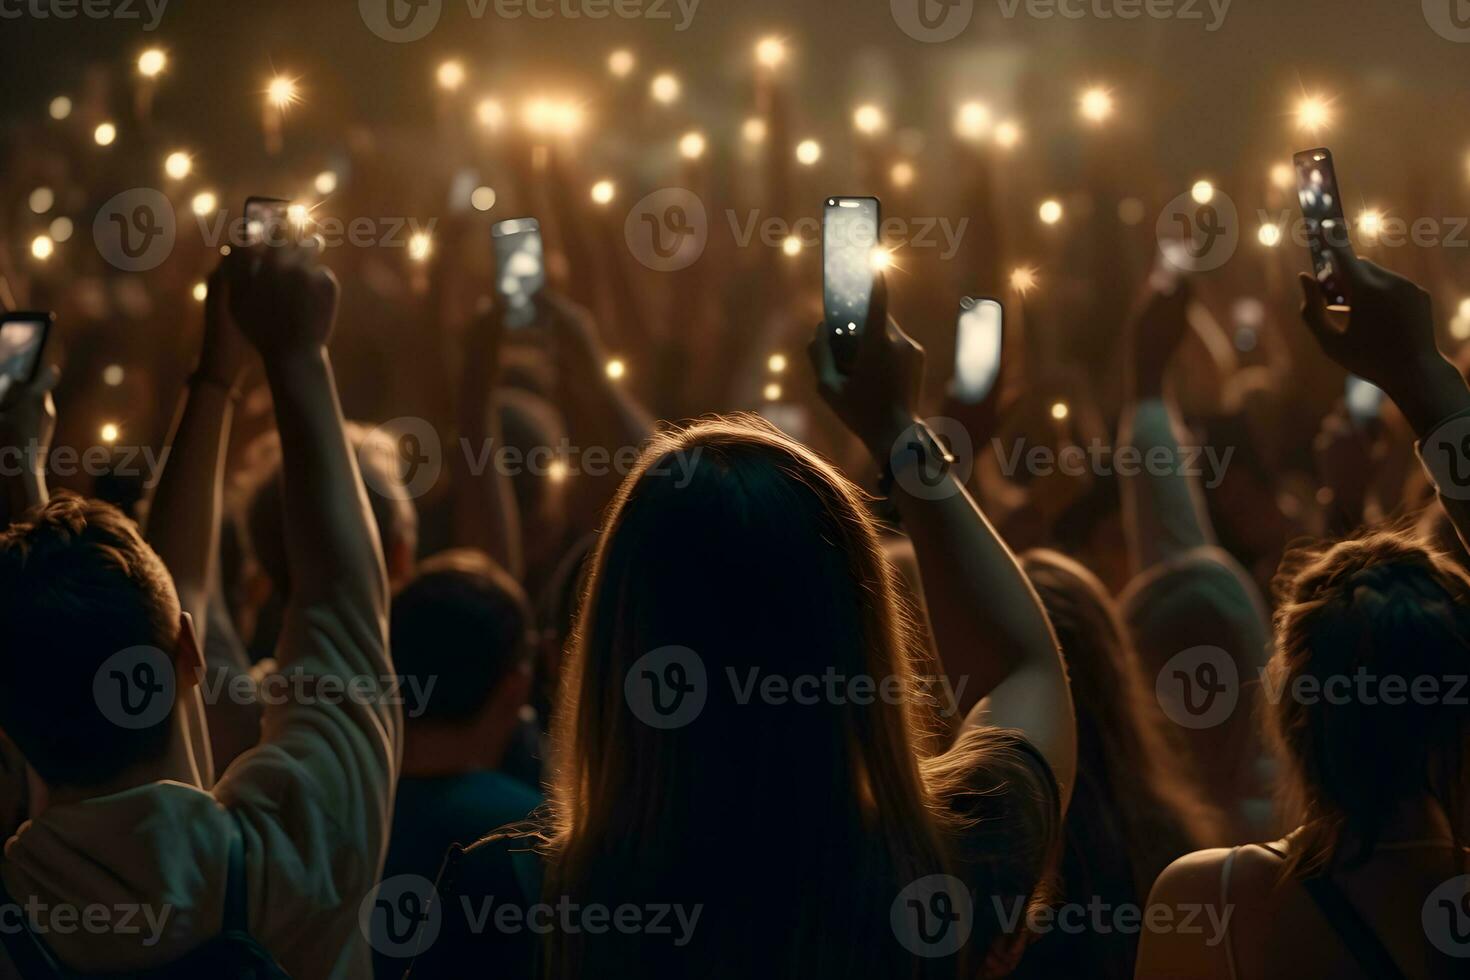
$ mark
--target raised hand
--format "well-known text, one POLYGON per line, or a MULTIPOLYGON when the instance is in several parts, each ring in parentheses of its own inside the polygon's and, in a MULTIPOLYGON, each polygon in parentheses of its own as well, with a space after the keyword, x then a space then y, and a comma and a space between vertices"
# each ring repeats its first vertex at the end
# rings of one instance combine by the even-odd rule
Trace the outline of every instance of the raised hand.
POLYGON ((1455 368, 1442 355, 1435 344, 1431 297, 1413 282, 1355 255, 1347 243, 1331 242, 1329 246, 1352 297, 1352 309, 1345 317, 1329 313, 1318 283, 1306 273, 1299 277, 1303 293, 1302 318, 1323 350, 1336 363, 1386 391, 1420 434, 1455 410, 1464 393, 1464 384, 1455 368))
POLYGON ((222 262, 209 277, 205 311, 203 340, 197 376, 233 392, 238 390, 250 365, 252 348, 231 314, 226 264, 222 262))
POLYGON ((19 463, 0 475, 0 528, 6 526, 30 508, 46 502, 48 494, 45 478, 45 463, 56 427, 57 415, 51 392, 59 380, 59 372, 55 366, 47 365, 30 384, 11 389, 0 404, 0 450, 13 450, 21 454, 19 463))
POLYGON ((326 347, 334 324, 340 288, 332 272, 316 263, 321 248, 311 238, 267 248, 236 249, 225 259, 222 272, 227 285, 229 313, 244 335, 269 362, 296 354, 315 353, 326 347))
POLYGON ((1188 310, 1193 293, 1188 279, 1176 279, 1163 284, 1150 280, 1127 328, 1128 369, 1135 397, 1157 394, 1161 391, 1168 364, 1189 331, 1188 310))
POLYGON ((36 378, 27 385, 13 387, 0 404, 0 446, 20 447, 25 452, 33 444, 42 455, 48 450, 56 428, 57 414, 51 393, 60 379, 59 370, 53 365, 48 365, 38 372, 36 378))
POLYGON ((917 420, 925 359, 925 350, 887 315, 886 279, 881 272, 876 275, 867 321, 860 336, 857 354, 848 375, 838 369, 825 324, 819 325, 816 336, 808 347, 822 397, 855 436, 861 440, 881 466, 886 464, 895 441, 917 420))

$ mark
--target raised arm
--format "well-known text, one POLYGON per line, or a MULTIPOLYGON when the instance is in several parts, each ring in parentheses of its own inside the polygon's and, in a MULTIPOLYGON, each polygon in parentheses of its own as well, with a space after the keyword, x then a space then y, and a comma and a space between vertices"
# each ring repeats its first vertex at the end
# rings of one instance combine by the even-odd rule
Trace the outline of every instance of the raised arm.
MULTIPOLYGON (((224 691, 241 682, 237 678, 249 676, 250 663, 235 644, 208 641, 209 606, 217 573, 225 462, 234 405, 249 361, 250 348, 229 315, 223 266, 209 277, 201 357, 183 392, 168 440, 167 463, 159 479, 148 512, 146 538, 170 571, 183 611, 191 616, 200 646, 205 650, 207 669, 220 676, 196 690, 224 691)), ((208 721, 209 743, 215 764, 221 767, 255 742, 259 734, 260 712, 256 699, 216 697, 201 712, 208 721)))
POLYGON ((387 587, 381 547, 356 462, 345 433, 344 421, 326 346, 336 314, 338 286, 330 271, 315 264, 315 249, 306 243, 268 248, 255 260, 241 249, 226 262, 231 314, 263 357, 281 443, 285 544, 292 604, 299 607, 318 602, 351 602, 355 611, 378 617, 385 614, 387 587))
POLYGON ((925 352, 886 315, 886 288, 881 275, 876 282, 869 317, 851 375, 838 372, 824 328, 809 347, 823 396, 891 478, 893 498, 916 552, 924 597, 942 665, 957 696, 957 707, 970 721, 1021 730, 1048 761, 1062 789, 1064 808, 1073 784, 1076 765, 1075 716, 1059 650, 1041 602, 1014 558, 946 461, 917 413, 925 352))
POLYGON ((454 485, 456 536, 459 543, 481 547, 518 580, 525 574, 519 510, 509 476, 494 464, 494 451, 502 445, 500 411, 494 400, 499 364, 503 323, 499 309, 472 322, 467 333, 458 411, 460 435, 467 441, 470 452, 455 454, 461 461, 454 485), (480 474, 472 473, 467 460, 483 456, 491 462, 480 474))
POLYGON ((1331 243, 1338 268, 1349 284, 1351 309, 1344 322, 1334 322, 1316 281, 1304 274, 1299 277, 1304 299, 1301 315, 1325 354, 1345 369, 1377 385, 1394 401, 1419 438, 1419 454, 1439 494, 1439 499, 1463 542, 1470 542, 1470 392, 1458 370, 1440 353, 1435 342, 1432 303, 1428 293, 1409 280, 1356 256, 1346 242, 1331 243))
MULTIPOLYGON (((338 289, 332 274, 315 264, 316 248, 295 244, 256 250, 237 249, 225 260, 230 312, 241 330, 262 355, 273 400, 282 453, 285 548, 290 582, 277 651, 279 673, 261 681, 267 691, 260 744, 236 760, 215 791, 247 824, 246 852, 270 886, 251 888, 251 927, 260 936, 309 934, 316 926, 295 895, 333 895, 333 902, 355 906, 376 882, 385 850, 401 747, 402 718, 387 647, 387 583, 381 548, 355 457, 349 446, 326 346, 336 313, 338 289)), ((321 941, 357 942, 357 936, 324 936, 321 941)))
POLYGON ((1197 479, 1183 471, 1179 438, 1180 420, 1164 389, 1166 367, 1190 328, 1187 315, 1191 292, 1187 281, 1174 280, 1160 285, 1152 281, 1126 331, 1125 402, 1120 420, 1117 453, 1129 452, 1138 460, 1164 459, 1170 466, 1120 466, 1120 487, 1131 566, 1134 575, 1196 549, 1213 544, 1214 538, 1197 479))

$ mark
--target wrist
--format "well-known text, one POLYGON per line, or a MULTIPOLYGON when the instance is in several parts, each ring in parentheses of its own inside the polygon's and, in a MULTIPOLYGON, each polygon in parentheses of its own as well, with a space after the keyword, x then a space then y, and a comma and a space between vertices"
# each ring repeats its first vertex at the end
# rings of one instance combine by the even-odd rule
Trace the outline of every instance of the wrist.
POLYGON ((307 375, 320 373, 328 365, 328 355, 325 345, 311 345, 305 347, 263 352, 266 374, 273 379, 285 380, 298 375, 307 375))
POLYGON ((1470 393, 1458 368, 1436 351, 1423 359, 1407 381, 1397 385, 1388 393, 1420 439, 1429 435, 1443 421, 1470 408, 1470 393))
POLYGON ((889 466, 891 457, 896 445, 909 434, 911 429, 922 421, 917 415, 900 411, 895 411, 887 416, 867 434, 863 438, 866 448, 880 469, 885 469, 889 466))

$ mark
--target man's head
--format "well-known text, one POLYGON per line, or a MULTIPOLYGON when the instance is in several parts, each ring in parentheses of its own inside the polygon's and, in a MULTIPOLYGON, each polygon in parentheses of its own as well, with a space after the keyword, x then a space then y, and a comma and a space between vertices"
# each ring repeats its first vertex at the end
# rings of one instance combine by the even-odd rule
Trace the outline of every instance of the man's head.
POLYGON ((162 758, 169 748, 177 695, 193 686, 200 660, 194 633, 181 609, 170 575, 155 552, 143 541, 134 523, 112 505, 63 494, 0 534, 0 723, 40 778, 51 787, 83 788, 107 783, 128 769, 162 758), (106 670, 109 661, 121 667, 123 684, 134 679, 132 669, 145 660, 154 679, 171 672, 162 690, 174 691, 169 703, 139 715, 136 723, 120 724, 106 670))
MULTIPOLYGON (((379 534, 390 582, 399 583, 412 571, 418 540, 418 514, 402 482, 397 448, 383 431, 348 422, 345 429, 363 475, 368 500, 379 534)), ((288 591, 282 486, 282 471, 278 437, 272 432, 249 449, 256 461, 258 476, 252 483, 243 509, 251 549, 262 570, 278 591, 288 591)))
POLYGON ((410 731, 420 725, 473 726, 484 720, 487 712, 495 714, 501 723, 511 723, 528 695, 530 607, 523 590, 505 570, 481 552, 460 548, 426 559, 394 597, 390 617, 390 642, 396 670, 404 679, 405 714, 410 731))

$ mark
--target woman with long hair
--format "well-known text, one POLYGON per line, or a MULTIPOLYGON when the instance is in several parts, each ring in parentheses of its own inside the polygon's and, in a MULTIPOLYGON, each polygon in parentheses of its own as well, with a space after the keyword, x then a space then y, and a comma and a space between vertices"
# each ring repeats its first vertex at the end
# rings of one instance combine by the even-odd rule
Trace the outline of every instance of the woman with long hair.
MULTIPOLYGON (((1182 854, 1228 840, 1224 817, 1210 805, 1170 738, 1166 723, 1113 601, 1102 582, 1080 563, 1057 552, 1038 549, 1022 554, 1022 567, 1039 595, 1056 632, 1066 662, 1077 718, 1078 748, 1077 783, 1065 821, 1059 887, 1061 903, 1085 907, 1095 901, 1111 909, 1141 907, 1160 871, 1182 854)), ((1051 929, 1030 946, 1015 976, 1045 978, 1061 976, 1132 978, 1139 938, 1136 931, 1089 923, 1082 931, 1051 929)))
POLYGON ((608 513, 566 663, 554 721, 551 800, 529 839, 486 841, 451 859, 439 884, 444 928, 413 968, 413 977, 446 975, 470 956, 485 962, 489 926, 460 920, 508 849, 533 923, 540 905, 559 917, 538 934, 542 973, 555 977, 954 977, 1001 971, 1014 954, 1016 936, 1002 936, 997 888, 1023 907, 1039 894, 1073 780, 1075 733, 1065 677, 1045 614, 1018 566, 970 499, 940 444, 916 416, 923 351, 886 318, 881 285, 851 374, 838 373, 825 338, 812 346, 820 381, 829 401, 883 468, 917 554, 942 672, 930 663, 860 490, 816 454, 754 419, 713 420, 659 436, 624 482, 608 513), (604 927, 587 926, 593 909, 604 927))
MULTIPOLYGON (((1288 554, 1277 576, 1274 653, 1263 682, 1267 733, 1282 764, 1281 791, 1300 826, 1281 841, 1188 854, 1160 875, 1150 902, 1174 911, 1191 906, 1211 910, 1215 928, 1146 930, 1140 946, 1139 978, 1463 978, 1470 949, 1470 825, 1470 712, 1465 682, 1470 671, 1470 578, 1454 560, 1434 550, 1407 528, 1390 528, 1288 554)), ((1437 350, 1430 297, 1415 284, 1353 254, 1349 245, 1328 235, 1335 265, 1351 290, 1352 312, 1334 324, 1317 281, 1303 274, 1304 320, 1326 353, 1341 366, 1385 390, 1420 437, 1419 451, 1450 519, 1465 541, 1470 522, 1464 479, 1470 399, 1460 373, 1437 350)))

